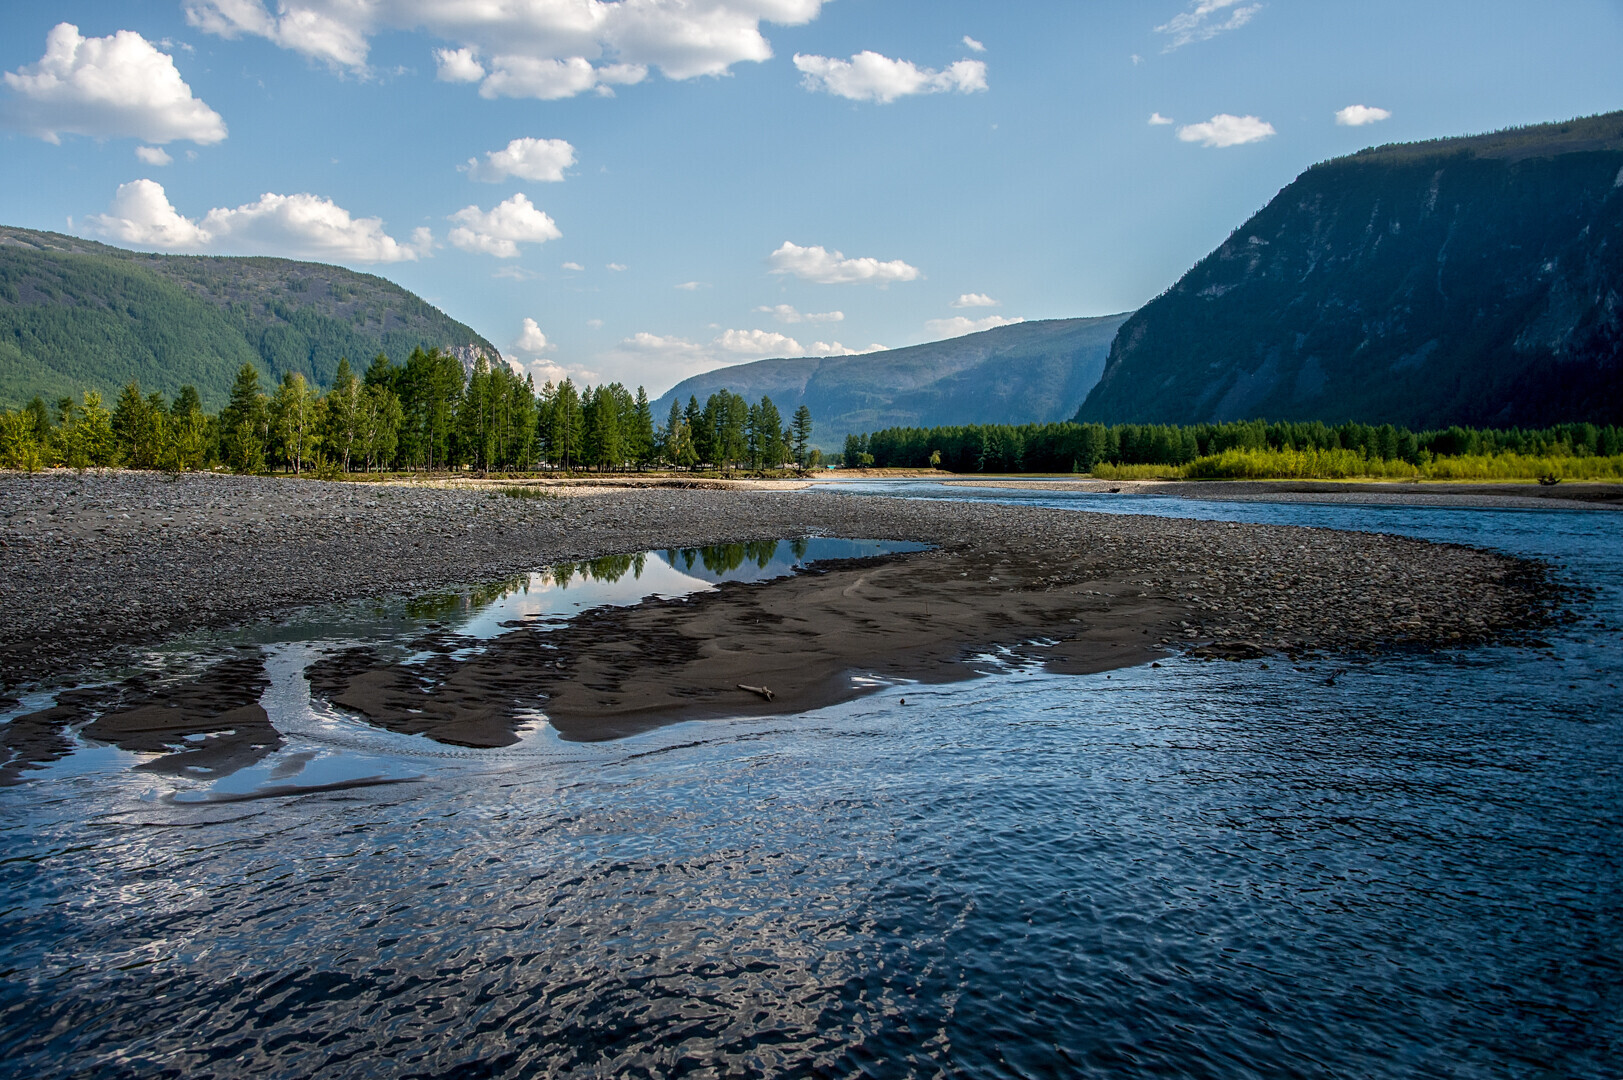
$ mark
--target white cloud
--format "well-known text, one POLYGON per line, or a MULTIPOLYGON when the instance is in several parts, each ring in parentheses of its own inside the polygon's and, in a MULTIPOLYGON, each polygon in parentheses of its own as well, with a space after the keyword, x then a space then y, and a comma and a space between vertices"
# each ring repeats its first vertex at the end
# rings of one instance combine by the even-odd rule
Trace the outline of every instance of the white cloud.
POLYGON ((804 356, 804 350, 798 341, 779 332, 759 330, 745 330, 729 329, 716 339, 715 345, 727 352, 760 357, 773 356, 804 356))
POLYGON ((533 358, 521 364, 507 358, 510 365, 521 373, 530 375, 538 388, 550 382, 556 386, 569 378, 578 388, 584 384, 596 384, 604 381, 602 375, 597 371, 581 366, 565 366, 546 358, 533 358))
POLYGON ((194 95, 173 64, 173 60, 133 31, 120 31, 107 37, 85 39, 74 25, 63 22, 47 33, 45 53, 39 62, 2 76, 15 96, 5 104, 3 118, 10 125, 55 143, 64 132, 95 137, 134 137, 157 145, 181 139, 209 145, 226 139, 227 129, 222 117, 194 95))
POLYGON ((725 74, 734 63, 766 61, 773 55, 761 24, 802 25, 817 17, 823 0, 357 0, 276 0, 273 13, 265 0, 183 0, 190 24, 223 37, 259 36, 340 69, 364 71, 371 37, 390 30, 421 30, 455 47, 436 51, 442 80, 481 83, 481 96, 557 98, 642 81, 651 65, 673 79, 725 74))
POLYGON ((491 274, 492 278, 520 281, 532 280, 540 276, 534 271, 514 264, 507 264, 501 266, 491 274))
POLYGON ((909 95, 955 91, 966 93, 987 90, 986 65, 983 61, 961 60, 940 71, 920 68, 908 61, 891 59, 871 51, 862 51, 848 61, 815 55, 795 54, 794 63, 804 76, 802 83, 808 90, 821 91, 852 100, 888 103, 909 95))
POLYGON ((916 280, 922 275, 919 270, 901 260, 881 261, 871 257, 847 258, 839 251, 830 252, 821 246, 802 247, 786 241, 768 257, 774 274, 792 274, 801 279, 821 284, 860 283, 884 284, 916 280))
POLYGON ((1238 117, 1228 114, 1218 114, 1208 121, 1179 127, 1176 135, 1183 142, 1197 142, 1204 146, 1222 148, 1258 142, 1277 133, 1272 125, 1253 115, 1238 117))
POLYGON ((802 313, 793 306, 788 304, 756 307, 755 312, 771 314, 779 321, 786 324, 837 322, 842 321, 845 317, 843 312, 838 310, 820 313, 802 313))
POLYGON ((551 217, 536 208, 523 193, 517 193, 487 212, 472 204, 449 217, 458 224, 447 234, 451 244, 464 251, 487 254, 502 258, 511 258, 519 255, 519 243, 540 243, 559 238, 562 234, 551 217))
POLYGON ((172 163, 173 159, 166 151, 159 147, 140 145, 135 148, 135 156, 144 163, 154 166, 166 166, 172 163))
POLYGON ((291 195, 263 194, 258 201, 233 208, 213 208, 197 222, 182 216, 170 203, 162 186, 146 178, 119 186, 108 214, 87 217, 86 224, 96 233, 127 244, 160 250, 277 255, 295 258, 364 263, 412 261, 430 252, 433 238, 427 229, 416 230, 410 243, 402 244, 386 233, 380 218, 355 218, 330 200, 306 193, 291 195))
POLYGON ((942 338, 957 337, 1002 326, 1023 323, 1023 318, 991 315, 974 321, 961 315, 943 319, 928 320, 925 325, 927 331, 942 338))
POLYGON ((674 287, 679 290, 688 291, 696 291, 702 288, 708 287, 708 283, 696 281, 689 281, 678 284, 674 287))
POLYGON ((561 182, 564 178, 564 171, 576 163, 574 147, 566 140, 523 137, 511 140, 503 150, 485 152, 483 162, 471 157, 466 166, 458 167, 476 181, 496 183, 511 177, 540 182, 561 182))
POLYGON ((961 295, 951 303, 951 307, 956 308, 987 307, 998 306, 999 302, 988 295, 983 293, 967 293, 961 295))
POLYGON ((1335 120, 1338 125, 1356 127, 1371 124, 1389 119, 1392 113, 1386 109, 1358 104, 1349 106, 1336 112, 1335 120))
POLYGON ((610 365, 646 368, 650 362, 660 365, 660 376, 668 376, 674 371, 689 374, 756 359, 816 355, 849 355, 870 350, 849 350, 837 343, 815 342, 809 351, 794 338, 778 332, 756 329, 726 329, 712 340, 698 342, 678 336, 664 336, 642 331, 622 340, 597 359, 610 365))
POLYGON ((1160 126, 1171 125, 1175 123, 1173 119, 1162 115, 1158 112, 1153 112, 1147 123, 1152 126, 1160 126))
POLYGON ((962 39, 963 44, 968 48, 977 53, 986 51, 986 46, 981 42, 966 34, 962 39))
POLYGON ((557 59, 504 55, 493 58, 493 69, 480 85, 479 96, 492 100, 498 97, 556 100, 573 97, 597 86, 597 73, 588 60, 580 57, 557 59))
POLYGON ((568 271, 579 272, 584 272, 585 266, 577 262, 569 261, 561 264, 561 269, 568 271))
POLYGON ((556 346, 547 339, 535 319, 527 317, 522 320, 521 332, 513 347, 520 352, 536 356, 555 350, 556 346))
POLYGON ((1155 28, 1155 32, 1169 35, 1171 39, 1162 51, 1170 52, 1187 44, 1209 40, 1223 33, 1246 25, 1264 6, 1260 3, 1241 3, 1241 0, 1192 0, 1189 11, 1180 13, 1164 24, 1155 28))
POLYGON ((606 264, 605 268, 612 272, 622 272, 628 269, 627 265, 615 262, 611 262, 606 264))
POLYGON ((818 356, 845 356, 862 355, 886 350, 886 346, 874 342, 865 348, 850 348, 837 341, 833 342, 816 341, 812 344, 811 355, 818 356))
POLYGON ((596 329, 600 329, 603 327, 604 323, 602 319, 595 318, 587 320, 586 324, 589 328, 596 329))
POLYGON ((486 76, 486 70, 477 58, 477 50, 469 48, 439 49, 434 51, 437 67, 437 79, 444 82, 463 83, 475 83, 480 81, 486 76))

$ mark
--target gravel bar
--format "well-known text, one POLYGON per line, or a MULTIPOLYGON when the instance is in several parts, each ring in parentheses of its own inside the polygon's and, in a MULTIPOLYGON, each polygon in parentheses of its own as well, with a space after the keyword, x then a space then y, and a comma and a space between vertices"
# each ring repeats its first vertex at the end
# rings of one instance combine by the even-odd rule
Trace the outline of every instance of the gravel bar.
MULTIPOLYGON (((333 601, 404 595, 490 581, 557 562, 632 551, 816 534, 929 542, 938 550, 909 558, 923 569, 944 558, 984 570, 986 594, 1064 592, 1107 606, 1126 597, 1154 603, 1154 643, 1219 656, 1461 645, 1526 635, 1557 617, 1562 594, 1543 565, 1487 551, 1374 534, 1012 507, 792 492, 595 487, 563 498, 517 499, 483 488, 112 471, 0 475, 0 685, 9 693, 119 660, 119 646, 150 646, 180 633, 279 617, 306 606, 333 601)), ((977 645, 1018 644, 1032 629, 989 621, 977 645)))

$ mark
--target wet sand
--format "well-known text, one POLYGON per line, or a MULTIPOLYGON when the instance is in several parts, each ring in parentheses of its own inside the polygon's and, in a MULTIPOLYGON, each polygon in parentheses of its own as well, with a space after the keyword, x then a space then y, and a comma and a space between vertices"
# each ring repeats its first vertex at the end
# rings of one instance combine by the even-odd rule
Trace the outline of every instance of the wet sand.
MULTIPOLYGON (((433 660, 407 670, 361 648, 325 659, 309 673, 313 692, 382 726, 472 746, 504 745, 541 711, 569 738, 596 739, 690 718, 796 712, 864 692, 853 676, 932 681, 969 677, 989 651, 1063 671, 1102 671, 1179 649, 1230 657, 1466 645, 1532 633, 1552 619, 1562 598, 1543 567, 1494 553, 1391 537, 1311 529, 796 492, 597 488, 568 499, 511 499, 485 491, 202 476, 174 480, 117 472, 104 475, 1 476, 0 676, 11 694, 185 631, 277 617, 325 601, 391 596, 488 581, 565 560, 666 547, 818 535, 918 541, 937 545, 930 552, 816 567, 798 576, 620 609, 600 609, 546 635, 519 628, 468 654, 466 639, 425 640, 433 660), (771 702, 739 685, 770 688, 771 702)), ((60 751, 53 734, 96 717, 81 733, 133 749, 167 747, 206 770, 210 733, 247 731, 217 751, 226 765, 269 744, 255 716, 217 684, 251 685, 249 673, 202 675, 192 690, 130 686, 115 702, 65 701, 66 713, 6 725, 17 759, 60 751)))

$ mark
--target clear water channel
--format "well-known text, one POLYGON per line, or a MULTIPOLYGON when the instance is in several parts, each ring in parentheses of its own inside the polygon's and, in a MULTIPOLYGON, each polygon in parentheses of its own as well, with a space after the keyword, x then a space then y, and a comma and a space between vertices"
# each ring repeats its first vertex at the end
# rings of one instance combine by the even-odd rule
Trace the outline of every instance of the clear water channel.
MULTIPOLYGON (((984 657, 982 678, 943 686, 888 686, 839 707, 769 720, 691 722, 604 744, 549 739, 543 717, 516 747, 468 751, 382 731, 312 707, 296 676, 310 654, 345 636, 399 642, 432 623, 477 637, 649 594, 676 595, 743 571, 763 577, 832 553, 781 545, 719 555, 655 553, 390 609, 360 605, 228 643, 267 651, 266 707, 289 741, 255 766, 209 781, 136 772, 143 756, 90 744, 0 793, 0 1074, 19 1076, 1618 1077, 1623 1043, 1623 518, 1610 511, 1517 511, 1205 502, 1117 495, 866 485, 852 492, 1036 503, 1088 513, 1144 513, 1385 531, 1538 555, 1594 593, 1543 647, 1473 649, 1355 661, 1209 663, 1181 660, 1093 676, 1055 676, 984 657)), ((175 665, 210 645, 192 640, 150 660, 175 665)))

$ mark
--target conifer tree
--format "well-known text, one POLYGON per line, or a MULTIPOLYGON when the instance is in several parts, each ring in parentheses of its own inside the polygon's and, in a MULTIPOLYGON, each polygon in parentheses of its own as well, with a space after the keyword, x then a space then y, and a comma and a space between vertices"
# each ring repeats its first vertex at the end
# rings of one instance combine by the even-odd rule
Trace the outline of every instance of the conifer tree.
POLYGON ((627 432, 627 454, 641 470, 655 461, 656 447, 651 404, 643 386, 638 386, 633 413, 627 432))
POLYGON ((265 400, 259 389, 258 370, 250 363, 244 363, 239 370, 228 404, 219 417, 225 461, 237 472, 258 472, 263 468, 266 451, 265 434, 267 411, 265 400))
POLYGON ((794 461, 804 469, 809 463, 809 451, 813 428, 812 416, 808 406, 802 403, 794 412, 790 427, 794 461))

